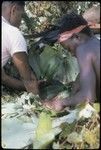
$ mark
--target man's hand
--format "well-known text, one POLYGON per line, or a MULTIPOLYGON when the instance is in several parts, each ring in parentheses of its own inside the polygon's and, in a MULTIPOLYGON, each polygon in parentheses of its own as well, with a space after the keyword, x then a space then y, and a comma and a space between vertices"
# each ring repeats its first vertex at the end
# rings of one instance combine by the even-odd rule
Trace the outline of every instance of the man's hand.
POLYGON ((31 79, 29 80, 23 80, 24 86, 25 84, 26 89, 28 92, 32 92, 34 94, 39 94, 38 85, 38 81, 37 81, 35 76, 31 70, 31 79))
POLYGON ((45 100, 42 102, 43 106, 48 107, 46 108, 52 109, 56 111, 60 111, 64 109, 64 104, 62 103, 64 103, 62 99, 61 101, 60 97, 59 99, 57 95, 56 97, 50 100, 45 100))
POLYGON ((34 94, 39 94, 38 86, 37 81, 38 80, 30 80, 28 81, 24 80, 23 82, 26 88, 27 92, 32 92, 34 94))

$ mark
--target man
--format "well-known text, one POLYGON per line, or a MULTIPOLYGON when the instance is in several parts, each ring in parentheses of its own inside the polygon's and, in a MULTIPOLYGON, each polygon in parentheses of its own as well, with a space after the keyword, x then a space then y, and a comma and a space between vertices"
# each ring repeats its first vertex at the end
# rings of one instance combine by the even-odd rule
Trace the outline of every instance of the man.
POLYGON ((95 101, 97 96, 97 99, 99 99, 100 83, 100 41, 94 36, 89 27, 86 20, 81 16, 71 13, 72 14, 68 14, 66 18, 61 20, 62 24, 62 26, 60 29, 60 34, 58 37, 58 41, 63 47, 68 49, 71 53, 73 55, 77 58, 80 70, 80 80, 79 84, 78 89, 74 95, 70 97, 64 98, 66 99, 61 100, 57 97, 56 97, 51 101, 47 101, 43 102, 44 106, 54 109, 58 111, 62 110, 64 107, 69 106, 74 106, 82 102, 86 102, 87 101, 91 103, 95 101), (63 21, 64 19, 64 23, 63 21))
MULTIPOLYGON (((95 5, 93 6, 84 12, 83 17, 88 23, 89 25, 90 23, 90 28, 92 29, 95 34, 95 35, 99 40, 100 38, 100 33, 99 35, 100 31, 100 5, 95 6, 97 5, 95 5)), ((79 83, 80 85, 79 80, 80 76, 78 73, 78 75, 75 82, 73 82, 73 87, 72 94, 74 94, 79 90, 80 86, 79 83)))
POLYGON ((27 48, 25 40, 18 28, 19 28, 21 21, 22 16, 24 12, 24 8, 25 2, 23 1, 3 1, 2 6, 2 84, 3 84, 14 89, 22 90, 26 90, 25 89, 29 92, 33 92, 34 94, 38 94, 38 84, 35 76, 31 70, 31 69, 28 62, 27 52, 27 48), (7 75, 5 72, 4 67, 8 60, 11 56, 14 63, 14 64, 18 70, 21 77, 21 80, 16 79, 7 75))

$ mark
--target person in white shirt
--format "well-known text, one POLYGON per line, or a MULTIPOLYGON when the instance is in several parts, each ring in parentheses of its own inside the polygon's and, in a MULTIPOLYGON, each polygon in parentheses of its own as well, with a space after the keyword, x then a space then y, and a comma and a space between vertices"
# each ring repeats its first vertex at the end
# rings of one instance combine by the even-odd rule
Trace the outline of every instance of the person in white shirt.
POLYGON ((95 34, 95 35, 100 41, 100 5, 95 6, 97 5, 93 5, 93 6, 84 12, 83 16, 85 19, 85 21, 86 19, 88 23, 91 24, 90 28, 92 29, 95 34))
POLYGON ((94 28, 94 26, 92 26, 95 25, 95 29, 96 28, 100 28, 100 5, 95 6, 97 5, 93 5, 93 6, 84 12, 83 17, 88 23, 92 23, 94 24, 91 26, 89 27, 92 28, 90 27, 94 28))
POLYGON ((26 42, 20 30, 18 29, 20 25, 22 16, 24 12, 24 8, 25 2, 23 1, 3 1, 2 6, 2 84, 12 88, 15 89, 22 90, 26 90, 35 94, 37 94, 39 93, 38 86, 38 82, 29 65, 28 60, 27 47, 26 42), (5 73, 4 67, 9 59, 11 57, 14 63, 14 64, 18 70, 21 78, 21 80, 19 80, 10 76, 5 73))

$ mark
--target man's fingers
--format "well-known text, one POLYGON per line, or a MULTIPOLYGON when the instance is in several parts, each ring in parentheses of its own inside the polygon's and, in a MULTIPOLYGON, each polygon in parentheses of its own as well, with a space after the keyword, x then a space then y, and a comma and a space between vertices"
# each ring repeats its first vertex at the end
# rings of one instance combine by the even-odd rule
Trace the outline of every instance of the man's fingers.
POLYGON ((52 109, 52 102, 48 100, 45 101, 45 100, 42 102, 43 106, 44 106, 50 109, 52 109))

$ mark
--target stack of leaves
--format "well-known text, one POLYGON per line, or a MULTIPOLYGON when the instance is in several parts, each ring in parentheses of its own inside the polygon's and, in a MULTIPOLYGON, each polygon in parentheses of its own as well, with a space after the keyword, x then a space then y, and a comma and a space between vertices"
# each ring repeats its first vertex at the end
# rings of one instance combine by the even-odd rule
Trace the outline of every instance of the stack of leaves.
MULTIPOLYGON (((13 99, 8 103, 2 104, 2 127, 3 125, 2 132, 2 146, 5 148, 17 148, 28 147, 29 150, 29 144, 35 149, 45 149, 49 148, 54 149, 89 149, 98 149, 99 147, 99 141, 100 137, 99 135, 100 131, 99 116, 98 111, 99 113, 99 104, 94 103, 94 106, 89 105, 91 104, 85 103, 80 105, 73 109, 68 109, 67 112, 60 112, 58 113, 52 110, 51 110, 44 108, 40 102, 40 98, 30 93, 25 92, 21 95, 20 96, 13 99), (20 127, 19 132, 14 132, 19 129, 20 127), (20 137, 22 140, 19 141, 20 137), (16 142, 13 141, 15 140, 16 142)), ((61 96, 62 98, 66 95, 62 93, 61 96)))
POLYGON ((67 90, 68 94, 70 92, 68 89, 68 84, 72 81, 74 81, 79 71, 78 67, 77 60, 71 56, 68 52, 63 50, 59 45, 56 45, 53 47, 47 45, 42 53, 39 55, 40 54, 36 52, 38 51, 30 50, 29 55, 29 62, 38 79, 40 80, 44 80, 48 81, 44 84, 44 83, 41 84, 39 88, 40 92, 40 97, 43 99, 50 99, 57 95, 60 92, 67 90))
POLYGON ((52 121, 50 115, 46 113, 42 112, 39 117, 38 128, 37 126, 36 132, 36 136, 33 143, 33 148, 36 149, 44 149, 49 148, 50 144, 54 140, 55 136, 56 135, 60 133, 61 131, 61 129, 59 127, 57 128, 52 129, 52 121))
POLYGON ((65 122, 61 124, 61 127, 62 131, 58 137, 54 142, 53 145, 53 149, 99 149, 100 143, 100 134, 99 115, 96 113, 99 112, 99 108, 98 108, 99 104, 96 104, 95 102, 94 107, 98 109, 96 111, 92 106, 91 106, 88 104, 84 105, 80 105, 80 107, 77 107, 77 110, 80 110, 76 113, 79 115, 76 115, 74 120, 71 120, 71 124, 69 119, 67 118, 68 121, 65 122))

